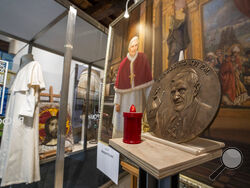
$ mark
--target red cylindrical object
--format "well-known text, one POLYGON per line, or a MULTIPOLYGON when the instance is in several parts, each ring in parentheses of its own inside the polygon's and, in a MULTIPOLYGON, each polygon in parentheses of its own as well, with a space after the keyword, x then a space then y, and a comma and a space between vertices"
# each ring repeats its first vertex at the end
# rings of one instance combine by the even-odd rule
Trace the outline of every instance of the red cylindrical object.
POLYGON ((123 142, 125 143, 132 144, 136 144, 141 143, 141 120, 143 113, 129 112, 123 112, 124 120, 124 129, 123 142))

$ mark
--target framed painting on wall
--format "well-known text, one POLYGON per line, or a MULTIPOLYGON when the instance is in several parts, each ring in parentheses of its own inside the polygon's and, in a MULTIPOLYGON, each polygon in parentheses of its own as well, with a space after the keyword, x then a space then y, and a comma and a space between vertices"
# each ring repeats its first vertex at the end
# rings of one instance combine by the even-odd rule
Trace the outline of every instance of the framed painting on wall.
POLYGON ((203 40, 203 54, 204 60, 214 68, 218 74, 222 87, 222 107, 231 107, 250 108, 250 35, 249 31, 250 25, 250 18, 244 14, 237 8, 235 0, 219 0, 221 1, 211 0, 202 5, 202 26, 203 30, 202 34, 203 40))
MULTIPOLYGON (((190 15, 191 34, 192 38, 192 58, 202 59, 212 66, 215 70, 221 83, 222 93, 221 107, 215 119, 206 133, 206 137, 232 142, 249 144, 250 120, 249 114, 250 112, 250 85, 249 81, 250 55, 250 35, 249 31, 250 23, 250 15, 240 9, 237 4, 239 0, 202 0, 198 1, 192 0, 188 0, 189 11, 190 15)), ((245 1, 243 2, 250 3, 249 1, 245 1)))
POLYGON ((153 82, 153 63, 152 48, 153 34, 152 29, 153 18, 152 16, 153 4, 152 0, 145 1, 141 0, 129 7, 129 17, 124 19, 124 14, 121 15, 114 21, 110 25, 104 75, 102 102, 99 125, 98 135, 98 139, 104 142, 108 142, 112 138, 118 138, 123 136, 123 112, 128 112, 131 105, 135 105, 137 112, 144 112, 147 98, 153 82))
MULTIPOLYGON (((43 159, 52 156, 56 154, 57 144, 57 131, 58 125, 59 107, 59 103, 49 102, 42 102, 40 103, 39 104, 39 149, 40 159, 43 159)), ((66 152, 68 151, 72 151, 73 145, 72 131, 71 118, 68 111, 66 125, 66 129, 65 148, 66 152)))

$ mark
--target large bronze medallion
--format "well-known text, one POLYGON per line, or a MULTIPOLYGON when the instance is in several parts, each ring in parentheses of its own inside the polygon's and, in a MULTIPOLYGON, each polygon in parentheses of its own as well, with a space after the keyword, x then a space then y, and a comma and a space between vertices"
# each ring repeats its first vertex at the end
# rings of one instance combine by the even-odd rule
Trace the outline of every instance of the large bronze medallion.
POLYGON ((210 124, 214 118, 219 107, 221 96, 221 87, 216 73, 209 65, 199 60, 184 60, 175 64, 165 71, 159 79, 155 81, 150 93, 147 104, 147 117, 150 129, 156 137, 162 138, 173 142, 180 143, 188 141, 194 138, 204 131, 210 124))

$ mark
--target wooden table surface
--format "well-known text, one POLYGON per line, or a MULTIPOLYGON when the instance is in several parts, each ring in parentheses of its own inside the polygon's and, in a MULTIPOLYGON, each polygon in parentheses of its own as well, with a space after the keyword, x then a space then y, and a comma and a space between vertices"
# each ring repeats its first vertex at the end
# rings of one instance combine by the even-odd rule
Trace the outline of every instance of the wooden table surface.
MULTIPOLYGON (((192 154, 182 150, 174 148, 173 146, 166 145, 146 138, 142 138, 142 143, 138 144, 129 144, 123 143, 122 138, 118 138, 114 139, 110 139, 109 144, 115 149, 119 152, 124 155, 150 174, 154 176, 155 178, 159 179, 176 174, 182 171, 203 163, 204 163, 219 157, 222 155, 222 147, 224 147, 224 143, 214 142, 212 141, 209 145, 212 143, 216 145, 212 151, 208 151, 204 153, 197 155, 192 154)), ((210 142, 206 138, 205 142, 210 142)))

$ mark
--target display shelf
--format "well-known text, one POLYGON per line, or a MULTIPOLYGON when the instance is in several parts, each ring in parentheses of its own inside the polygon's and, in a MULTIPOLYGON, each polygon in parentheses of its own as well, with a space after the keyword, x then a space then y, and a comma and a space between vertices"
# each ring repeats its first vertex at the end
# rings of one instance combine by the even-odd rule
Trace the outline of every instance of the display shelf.
POLYGON ((152 136, 152 134, 148 132, 149 133, 143 133, 141 136, 144 138, 151 139, 149 140, 155 141, 162 144, 170 146, 183 151, 196 155, 200 155, 200 154, 204 153, 224 147, 225 145, 224 143, 204 138, 197 137, 196 139, 191 140, 191 141, 179 144, 166 140, 158 138, 154 136, 152 136))
POLYGON ((141 144, 127 144, 123 143, 122 138, 112 139, 109 142, 110 145, 119 152, 137 164, 141 168, 153 176, 157 179, 161 179, 178 173, 182 171, 214 159, 219 157, 222 155, 222 151, 223 143, 217 145, 216 149, 197 155, 192 154, 174 147, 167 145, 145 138, 143 138, 141 144))
MULTIPOLYGON (((64 156, 66 157, 74 155, 79 153, 83 151, 83 145, 81 144, 74 144, 73 147, 72 152, 65 153, 64 156)), ((57 160, 56 159, 56 155, 40 160, 40 164, 43 164, 57 160)), ((87 149, 91 149, 97 146, 97 144, 92 144, 88 142, 87 143, 87 149)))

